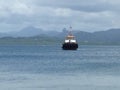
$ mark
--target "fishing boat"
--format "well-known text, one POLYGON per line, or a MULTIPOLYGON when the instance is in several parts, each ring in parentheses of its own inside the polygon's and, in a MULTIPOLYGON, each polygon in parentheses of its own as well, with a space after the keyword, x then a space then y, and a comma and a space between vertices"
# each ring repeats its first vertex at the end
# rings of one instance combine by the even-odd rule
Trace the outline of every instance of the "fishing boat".
POLYGON ((62 45, 62 49, 65 50, 77 50, 78 46, 78 44, 76 40, 74 35, 72 33, 72 28, 71 26, 68 34, 65 39, 63 44, 62 45))

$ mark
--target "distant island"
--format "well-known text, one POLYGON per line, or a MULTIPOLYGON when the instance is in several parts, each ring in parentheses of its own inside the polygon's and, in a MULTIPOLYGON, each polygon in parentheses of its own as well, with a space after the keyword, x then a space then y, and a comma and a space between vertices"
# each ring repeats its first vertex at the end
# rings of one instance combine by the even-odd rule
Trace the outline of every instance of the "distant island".
MULTIPOLYGON (((18 32, 2 33, 0 33, 0 45, 9 45, 7 44, 12 45, 16 44, 23 45, 44 45, 53 44, 51 45, 56 44, 61 44, 63 42, 64 38, 66 35, 68 31, 65 28, 60 32, 54 30, 52 31, 45 31, 39 28, 36 28, 32 26, 28 27, 27 27, 23 29, 18 32)), ((86 32, 77 30, 73 31, 73 32, 77 39, 77 42, 81 45, 120 45, 120 28, 116 29, 112 28, 114 29, 109 29, 109 30, 93 32, 94 33, 90 32, 86 32)))

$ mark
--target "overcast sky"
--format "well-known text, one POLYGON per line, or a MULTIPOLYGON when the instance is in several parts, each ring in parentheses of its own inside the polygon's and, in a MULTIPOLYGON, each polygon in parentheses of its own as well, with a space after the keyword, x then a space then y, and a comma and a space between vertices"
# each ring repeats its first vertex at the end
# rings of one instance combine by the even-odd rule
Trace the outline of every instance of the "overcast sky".
POLYGON ((120 0, 0 0, 0 32, 18 31, 19 30, 25 27, 29 26, 33 26, 41 28, 45 30, 62 30, 62 28, 66 27, 66 28, 70 26, 70 25, 76 30, 88 31, 90 32, 104 30, 111 28, 119 28, 120 26, 120 0))

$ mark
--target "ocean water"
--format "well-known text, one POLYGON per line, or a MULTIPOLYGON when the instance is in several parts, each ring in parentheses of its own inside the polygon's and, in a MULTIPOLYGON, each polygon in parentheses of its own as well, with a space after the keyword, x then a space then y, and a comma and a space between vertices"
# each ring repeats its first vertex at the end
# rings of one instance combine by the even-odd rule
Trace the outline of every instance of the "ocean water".
POLYGON ((91 46, 93 45, 87 46, 79 46, 79 49, 75 51, 69 51, 62 50, 60 45, 53 46, 48 45, 44 45, 38 46, 37 45, 31 46, 18 46, 20 45, 11 46, 7 45, 9 46, 0 46, 0 90, 120 90, 120 46, 91 46))

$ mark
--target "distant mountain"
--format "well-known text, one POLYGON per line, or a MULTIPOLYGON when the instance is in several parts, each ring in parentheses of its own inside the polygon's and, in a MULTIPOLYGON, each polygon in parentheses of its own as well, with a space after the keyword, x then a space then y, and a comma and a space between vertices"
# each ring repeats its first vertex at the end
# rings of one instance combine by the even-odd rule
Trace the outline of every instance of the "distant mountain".
POLYGON ((13 32, 9 33, 10 36, 15 37, 30 37, 35 36, 41 34, 45 33, 44 32, 42 29, 31 26, 27 26, 29 27, 26 27, 21 30, 17 32, 13 32))
MULTIPOLYGON (((40 40, 41 40, 41 38, 50 41, 48 40, 59 41, 63 41, 65 37, 68 33, 68 32, 65 27, 62 32, 58 32, 54 30, 52 31, 46 31, 39 28, 33 27, 34 26, 30 26, 25 28, 24 28, 18 32, 4 33, 0 33, 0 37, 2 38, 3 37, 8 37, 6 38, 12 37, 16 38, 20 37, 24 38, 26 37, 32 39, 30 38, 36 39, 36 38, 40 40)), ((115 44, 120 44, 120 30, 119 28, 117 29, 111 29, 104 31, 99 31, 91 33, 91 32, 78 31, 73 31, 73 33, 76 37, 78 42, 81 43, 90 43, 105 44, 103 43, 112 44, 110 43, 115 44)))
POLYGON ((28 27, 27 27, 16 33, 18 35, 16 36, 25 37, 29 37, 37 35, 42 34, 44 33, 42 29, 33 27, 34 26, 30 26, 28 27))
POLYGON ((31 26, 27 27, 21 30, 20 31, 15 33, 16 36, 19 37, 27 37, 40 36, 53 36, 58 34, 58 32, 54 30, 52 31, 46 31, 39 28, 33 27, 34 26, 31 26))
POLYGON ((92 42, 96 43, 94 42, 105 43, 115 43, 119 42, 120 44, 120 29, 110 29, 106 31, 100 31, 91 33, 85 32, 81 32, 81 31, 75 34, 78 40, 82 42, 92 42))
POLYGON ((30 26, 26 27, 20 30, 21 31, 14 32, 4 33, 0 33, 0 37, 28 37, 41 36, 51 36, 58 35, 59 32, 55 31, 56 30, 50 31, 46 31, 40 28, 37 28, 33 26, 30 26))
POLYGON ((104 31, 94 32, 93 35, 95 39, 100 41, 103 42, 120 42, 120 29, 110 29, 106 31, 104 31))
POLYGON ((5 37, 11 36, 7 33, 0 33, 0 38, 5 37))
POLYGON ((0 33, 0 38, 3 37, 30 37, 38 35, 45 33, 44 32, 42 29, 31 26, 29 26, 22 29, 23 30, 18 31, 14 32, 16 31, 4 33, 0 33))

